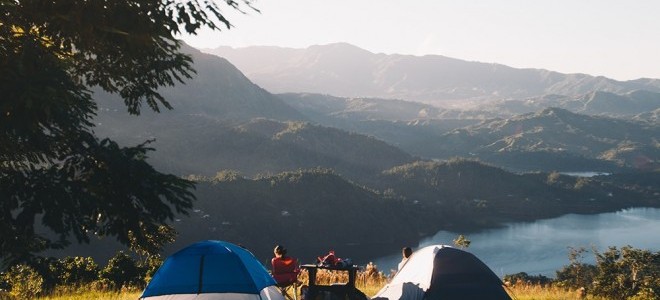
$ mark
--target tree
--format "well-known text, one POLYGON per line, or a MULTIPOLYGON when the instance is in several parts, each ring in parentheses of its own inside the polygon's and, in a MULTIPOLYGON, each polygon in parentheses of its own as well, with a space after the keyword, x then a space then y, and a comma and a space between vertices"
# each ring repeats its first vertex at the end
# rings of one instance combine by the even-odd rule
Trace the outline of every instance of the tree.
POLYGON ((5 279, 11 287, 9 294, 17 299, 33 299, 42 292, 43 278, 32 268, 24 264, 20 264, 11 267, 5 275, 5 279))
MULTIPOLYGON (((80 242, 89 242, 89 235, 112 236, 122 243, 148 245, 159 237, 159 228, 178 213, 187 213, 194 199, 192 182, 157 171, 144 160, 151 149, 147 143, 131 147, 120 147, 115 141, 94 137, 92 121, 97 109, 91 89, 98 88, 121 96, 129 113, 139 115, 144 104, 154 111, 173 108, 158 92, 159 87, 170 86, 189 78, 194 72, 191 58, 179 52, 180 42, 174 37, 182 33, 195 34, 202 26, 214 29, 229 28, 231 23, 220 13, 220 8, 213 0, 177 0, 77 1, 0 0, 0 257, 5 264, 29 260, 41 250, 65 247, 74 238, 80 242), (34 226, 38 220, 55 235, 39 234, 34 226)), ((245 5, 250 7, 250 0, 225 0, 227 7, 238 9, 245 5)), ((159 249, 159 244, 147 249, 159 249)))
POLYGON ((100 278, 103 282, 108 283, 111 287, 118 288, 124 286, 134 286, 140 283, 144 274, 132 257, 121 251, 109 260, 107 265, 100 271, 100 278))
POLYGON ((609 247, 607 251, 601 253, 596 248, 592 249, 596 259, 596 265, 585 264, 581 262, 582 256, 587 251, 583 248, 570 248, 569 257, 571 264, 557 271, 557 282, 560 286, 585 289, 590 294, 611 299, 658 299, 660 287, 660 252, 653 252, 648 250, 638 249, 629 246, 625 246, 620 249, 616 247, 609 247))
POLYGON ((636 249, 630 246, 625 246, 620 249, 613 247, 609 247, 607 251, 601 253, 594 250, 596 257, 598 272, 594 279, 593 290, 594 295, 606 297, 614 299, 628 299, 639 294, 640 299, 658 299, 660 286, 660 252, 653 252, 648 250, 636 249))
POLYGON ((454 245, 463 249, 467 249, 470 246, 471 242, 467 237, 463 235, 459 235, 456 239, 453 240, 454 245))
POLYGON ((569 247, 569 253, 568 253, 570 264, 561 268, 560 270, 556 271, 556 280, 559 285, 576 289, 590 287, 597 272, 597 268, 594 266, 583 262, 583 255, 589 251, 583 247, 576 247, 578 248, 569 247))

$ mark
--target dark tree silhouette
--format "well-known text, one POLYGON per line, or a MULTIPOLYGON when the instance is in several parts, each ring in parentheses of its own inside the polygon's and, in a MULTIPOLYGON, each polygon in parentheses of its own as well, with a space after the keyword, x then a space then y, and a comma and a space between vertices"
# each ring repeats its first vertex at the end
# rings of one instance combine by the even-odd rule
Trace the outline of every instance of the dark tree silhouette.
MULTIPOLYGON (((173 108, 157 91, 159 87, 181 83, 194 73, 191 57, 179 52, 180 42, 174 37, 183 33, 193 34, 202 28, 218 29, 231 26, 214 0, 172 0, 156 1, 144 0, 110 1, 53 0, 49 1, 23 0, 0 0, 0 257, 4 264, 26 261, 42 250, 67 246, 73 238, 86 243, 91 235, 113 236, 125 245, 138 244, 144 249, 157 251, 170 236, 161 228, 178 213, 187 213, 194 199, 193 183, 171 175, 160 173, 145 161, 149 148, 146 143, 132 147, 120 147, 113 140, 95 138, 92 121, 97 109, 90 88, 95 87, 120 95, 131 114, 139 114, 144 103, 155 111, 173 108), (39 228, 46 228, 54 234, 43 234, 39 228)), ((225 0, 228 9, 251 8, 250 0, 237 1, 225 0)))

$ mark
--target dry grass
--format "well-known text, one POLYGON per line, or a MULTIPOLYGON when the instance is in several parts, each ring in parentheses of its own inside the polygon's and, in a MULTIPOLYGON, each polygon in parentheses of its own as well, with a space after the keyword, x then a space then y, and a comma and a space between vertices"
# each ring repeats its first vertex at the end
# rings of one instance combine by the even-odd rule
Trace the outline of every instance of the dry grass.
POLYGON ((87 300, 91 299, 114 300, 137 300, 142 293, 141 291, 84 291, 80 290, 78 291, 71 291, 67 293, 55 293, 52 295, 47 296, 38 298, 38 299, 43 300, 87 300))
POLYGON ((507 291, 512 298, 516 300, 608 300, 604 298, 590 296, 582 296, 582 292, 575 290, 567 289, 555 286, 549 285, 544 286, 536 284, 517 284, 513 286, 507 287, 507 291))
MULTIPOLYGON (((389 279, 384 273, 380 272, 374 264, 370 263, 365 266, 364 271, 358 271, 356 278, 356 287, 368 296, 370 297, 374 295, 386 284, 389 279)), ((334 283, 344 283, 348 282, 348 273, 344 271, 332 271, 323 269, 317 270, 316 283, 322 285, 328 285, 334 283)), ((299 275, 299 279, 304 285, 308 285, 308 275, 306 270, 302 270, 301 274, 299 275)))
MULTIPOLYGON (((592 297, 592 296, 581 297, 579 292, 549 285, 544 286, 529 284, 517 284, 507 288, 507 292, 516 300, 605 300, 605 298, 592 297)), ((81 300, 86 299, 123 300, 136 300, 140 295, 142 291, 134 290, 110 291, 99 291, 79 289, 60 289, 49 296, 38 298, 42 300, 81 300)), ((390 277, 379 271, 376 266, 372 264, 368 264, 363 271, 359 271, 356 278, 356 287, 369 297, 374 296, 388 281, 390 277)), ((323 270, 319 270, 317 274, 317 284, 345 283, 349 281, 347 272, 323 270)), ((308 285, 308 274, 304 269, 299 276, 299 280, 305 285, 308 285)))
MULTIPOLYGON (((556 287, 547 286, 543 287, 539 285, 519 285, 508 288, 508 291, 514 300, 575 300, 581 299, 592 300, 605 300, 605 298, 597 298, 589 296, 585 298, 580 298, 575 290, 567 290, 556 287)), ((141 291, 81 291, 60 292, 54 295, 38 298, 41 300, 86 300, 91 299, 114 300, 134 300, 139 298, 141 291)), ((373 296, 385 283, 380 283, 368 279, 365 281, 357 281, 357 287, 369 297, 373 296)))

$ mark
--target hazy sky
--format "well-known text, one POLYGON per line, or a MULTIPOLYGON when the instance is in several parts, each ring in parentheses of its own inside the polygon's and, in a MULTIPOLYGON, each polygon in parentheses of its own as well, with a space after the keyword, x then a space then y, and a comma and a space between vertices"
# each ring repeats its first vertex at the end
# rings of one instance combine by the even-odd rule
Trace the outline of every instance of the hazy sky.
POLYGON ((304 48, 311 45, 346 42, 376 53, 394 53, 419 55, 436 54, 472 61, 500 63, 514 67, 542 68, 567 73, 584 73, 625 80, 643 77, 660 78, 660 0, 350 0, 258 0, 254 4, 262 13, 250 11, 245 15, 234 13, 228 7, 225 11, 235 27, 228 31, 203 33, 198 36, 183 38, 190 44, 199 48, 211 48, 223 45, 238 47, 257 45, 270 45, 299 48, 304 48))

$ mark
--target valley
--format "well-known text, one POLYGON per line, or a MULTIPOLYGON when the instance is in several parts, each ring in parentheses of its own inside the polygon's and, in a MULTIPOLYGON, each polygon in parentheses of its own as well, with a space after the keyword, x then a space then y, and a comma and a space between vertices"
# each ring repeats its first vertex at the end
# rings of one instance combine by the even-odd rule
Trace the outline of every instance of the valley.
MULTIPOLYGON (((543 96, 526 109, 512 109, 514 101, 488 101, 490 115, 466 109, 460 112, 428 104, 395 99, 347 97, 305 93, 271 94, 253 83, 225 60, 188 48, 194 59, 201 64, 195 79, 188 85, 162 90, 165 97, 176 109, 159 113, 146 112, 137 117, 127 115, 114 97, 98 92, 100 111, 96 119, 95 133, 132 145, 149 140, 156 151, 149 153, 149 159, 158 169, 196 181, 196 203, 190 216, 178 216, 173 224, 180 236, 168 250, 202 239, 221 239, 240 243, 250 248, 261 258, 270 254, 262 245, 284 243, 309 259, 330 247, 342 252, 353 253, 354 259, 364 259, 404 243, 414 243, 441 230, 465 232, 501 226, 506 223, 552 218, 569 213, 593 214, 633 207, 660 207, 660 192, 658 168, 660 125, 635 109, 603 115, 568 110, 573 98, 543 96), (563 175, 559 172, 602 172, 613 175, 586 178, 563 175)), ((654 92, 647 92, 646 108, 658 107, 654 92)), ((614 99, 640 98, 640 92, 614 99)))

